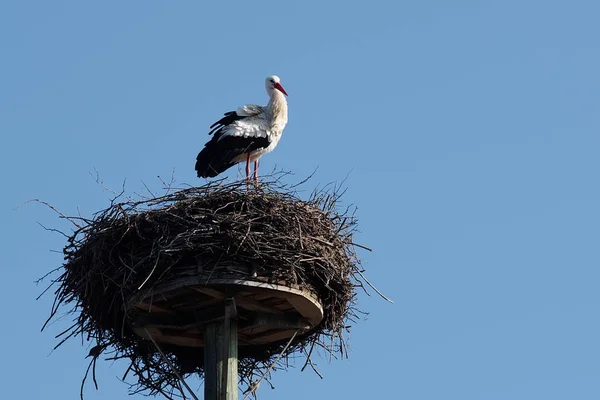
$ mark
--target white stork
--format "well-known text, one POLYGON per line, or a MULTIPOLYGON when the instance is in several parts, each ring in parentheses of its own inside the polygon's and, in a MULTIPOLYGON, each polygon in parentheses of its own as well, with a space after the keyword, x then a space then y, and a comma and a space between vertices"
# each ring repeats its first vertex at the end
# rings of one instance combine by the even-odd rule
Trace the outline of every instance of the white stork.
POLYGON ((211 125, 209 135, 215 133, 212 138, 198 154, 195 168, 199 177, 214 177, 237 163, 246 161, 246 178, 250 180, 250 163, 254 161, 254 180, 258 181, 258 166, 260 157, 274 149, 281 137, 283 130, 287 123, 287 93, 281 85, 279 77, 275 76, 268 76, 265 82, 266 90, 270 98, 269 103, 265 106, 250 104, 240 107, 234 111, 226 112, 223 118, 211 125))

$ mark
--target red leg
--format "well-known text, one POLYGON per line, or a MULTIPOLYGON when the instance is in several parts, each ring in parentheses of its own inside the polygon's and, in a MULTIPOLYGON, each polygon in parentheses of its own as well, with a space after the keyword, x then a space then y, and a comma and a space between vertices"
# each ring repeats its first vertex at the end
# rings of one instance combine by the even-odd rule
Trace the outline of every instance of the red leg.
POLYGON ((249 152, 247 156, 246 171, 246 179, 249 180, 250 180, 250 155, 249 152))
POLYGON ((258 172, 259 160, 257 159, 254 163, 254 178, 255 182, 258 182, 258 172))

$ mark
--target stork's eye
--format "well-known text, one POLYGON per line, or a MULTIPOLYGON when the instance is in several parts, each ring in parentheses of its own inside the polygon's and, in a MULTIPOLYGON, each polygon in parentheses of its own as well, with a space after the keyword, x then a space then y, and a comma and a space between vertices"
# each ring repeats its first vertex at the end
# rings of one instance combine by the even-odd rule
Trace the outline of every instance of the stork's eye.
POLYGON ((271 79, 270 81, 271 83, 275 83, 274 79, 271 79))

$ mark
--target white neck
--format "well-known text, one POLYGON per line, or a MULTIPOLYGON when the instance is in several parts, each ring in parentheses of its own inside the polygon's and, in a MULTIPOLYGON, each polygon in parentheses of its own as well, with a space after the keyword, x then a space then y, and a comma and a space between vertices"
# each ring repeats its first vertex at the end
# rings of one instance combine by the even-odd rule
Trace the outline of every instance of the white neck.
POLYGON ((269 93, 270 97, 270 100, 266 108, 270 111, 273 123, 281 124, 281 123, 285 125, 287 122, 287 113, 288 115, 287 101, 283 93, 276 89, 273 89, 271 93, 269 93))

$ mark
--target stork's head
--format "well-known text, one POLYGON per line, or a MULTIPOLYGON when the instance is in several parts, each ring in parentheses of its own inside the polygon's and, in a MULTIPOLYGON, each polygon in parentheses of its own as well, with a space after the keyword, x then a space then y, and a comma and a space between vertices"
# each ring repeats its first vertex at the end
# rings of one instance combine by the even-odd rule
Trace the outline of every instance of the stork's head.
POLYGON ((265 84, 267 92, 271 95, 275 89, 280 91, 282 93, 287 96, 287 93, 281 85, 280 82, 280 78, 274 75, 273 75, 266 78, 265 84))

